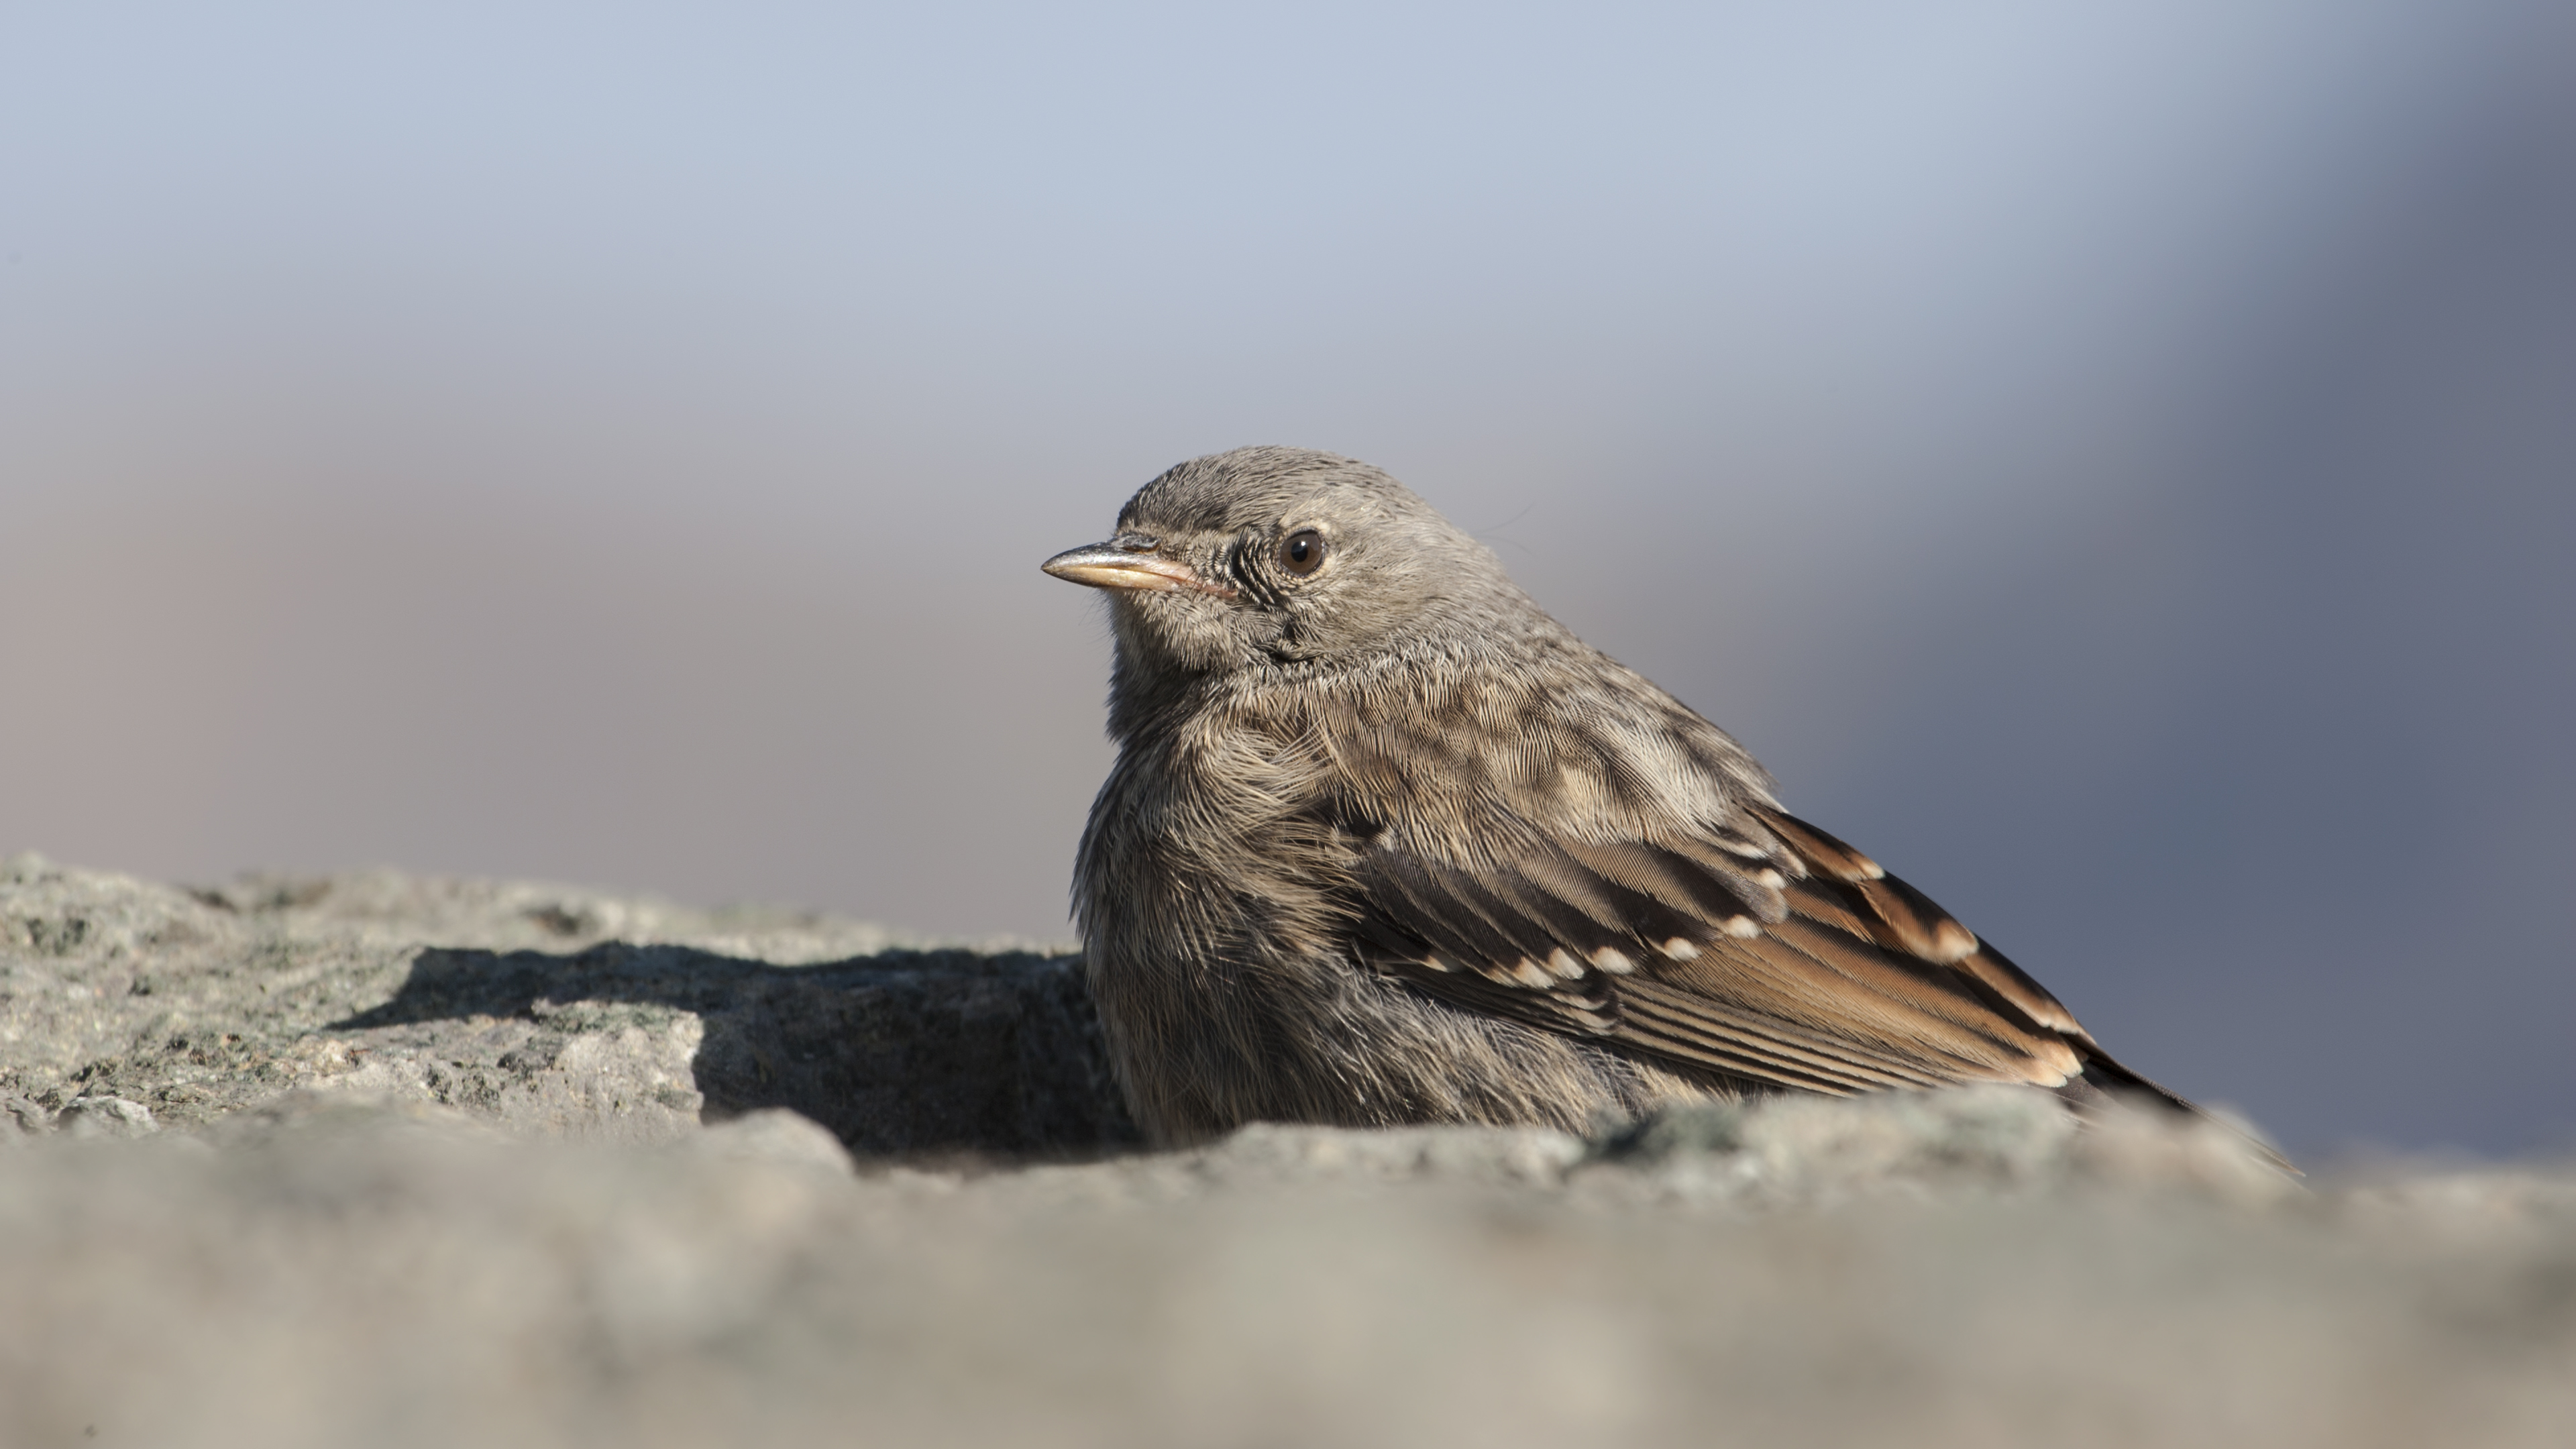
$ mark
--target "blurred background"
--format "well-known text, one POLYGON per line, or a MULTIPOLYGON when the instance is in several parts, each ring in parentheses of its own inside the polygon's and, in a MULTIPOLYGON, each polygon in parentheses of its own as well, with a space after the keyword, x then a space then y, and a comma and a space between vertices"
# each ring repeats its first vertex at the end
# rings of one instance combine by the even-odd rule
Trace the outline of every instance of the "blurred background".
POLYGON ((2565 1147, 2576 1130, 2576 29, 2567 6, 2490 0, 1568 6, 84 5, 0 2, 0 848, 176 880, 377 865, 826 907, 931 932, 1064 937, 1070 854, 1099 777, 1107 638, 1096 599, 1036 572, 1046 554, 1103 536, 1125 495, 1174 460, 1255 441, 1319 446, 1381 463, 1495 546, 1542 604, 1736 733, 1779 774, 1785 800, 1922 886, 2049 983, 2130 1063, 2198 1097, 2238 1104, 2297 1147, 2565 1147))

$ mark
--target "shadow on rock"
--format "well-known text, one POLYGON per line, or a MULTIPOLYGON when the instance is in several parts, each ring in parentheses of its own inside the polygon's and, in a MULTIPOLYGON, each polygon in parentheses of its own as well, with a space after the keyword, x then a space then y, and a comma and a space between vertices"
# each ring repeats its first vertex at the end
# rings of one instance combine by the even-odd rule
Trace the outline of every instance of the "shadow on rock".
POLYGON ((784 967, 678 946, 607 943, 575 954, 436 948, 418 954, 405 984, 389 1002, 332 1024, 336 1031, 378 1031, 483 1018, 502 1021, 495 1066, 520 1075, 552 1069, 583 1036, 698 1018, 704 1033, 691 1061, 703 1121, 715 1122, 763 1108, 787 1107, 822 1124, 859 1154, 984 1153, 1015 1156, 1078 1156, 1130 1146, 1139 1140, 1114 1083, 1077 958, 961 951, 896 951, 834 963, 784 967))

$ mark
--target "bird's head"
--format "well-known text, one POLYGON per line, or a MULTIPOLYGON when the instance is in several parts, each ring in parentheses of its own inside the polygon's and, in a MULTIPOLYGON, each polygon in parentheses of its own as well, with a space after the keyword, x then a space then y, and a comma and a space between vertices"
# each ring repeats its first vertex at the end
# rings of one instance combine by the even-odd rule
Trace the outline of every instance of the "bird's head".
POLYGON ((1384 650, 1408 639, 1499 622, 1523 601, 1491 550, 1456 528, 1404 486, 1374 467, 1331 454, 1283 447, 1251 447, 1181 463, 1147 484, 1122 509, 1112 538, 1049 558, 1045 572, 1109 592, 1122 666, 1201 673, 1284 667, 1384 650))

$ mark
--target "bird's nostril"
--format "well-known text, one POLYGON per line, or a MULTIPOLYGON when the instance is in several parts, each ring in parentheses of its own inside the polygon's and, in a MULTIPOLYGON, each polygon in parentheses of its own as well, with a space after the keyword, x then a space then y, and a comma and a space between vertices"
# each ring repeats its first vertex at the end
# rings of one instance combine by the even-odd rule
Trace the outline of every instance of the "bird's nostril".
POLYGON ((1160 541, 1157 536, 1134 532, 1125 532, 1111 540, 1111 546, 1127 552, 1150 552, 1158 547, 1160 541))

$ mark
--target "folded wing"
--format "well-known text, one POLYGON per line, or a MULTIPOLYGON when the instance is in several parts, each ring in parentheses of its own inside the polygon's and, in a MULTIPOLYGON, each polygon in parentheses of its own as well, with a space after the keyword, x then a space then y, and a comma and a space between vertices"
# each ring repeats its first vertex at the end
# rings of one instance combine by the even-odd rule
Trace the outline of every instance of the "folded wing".
POLYGON ((1754 807, 1739 832, 1574 844, 1539 842, 1476 864, 1440 858, 1385 830, 1354 844, 1355 941, 1362 959, 1440 999, 1594 1040, 1730 1084, 1832 1093, 1995 1081, 2064 1089, 2088 1076, 2164 1093, 2116 1066, 2054 997, 1924 896, 1839 840, 1785 813, 1754 807))

